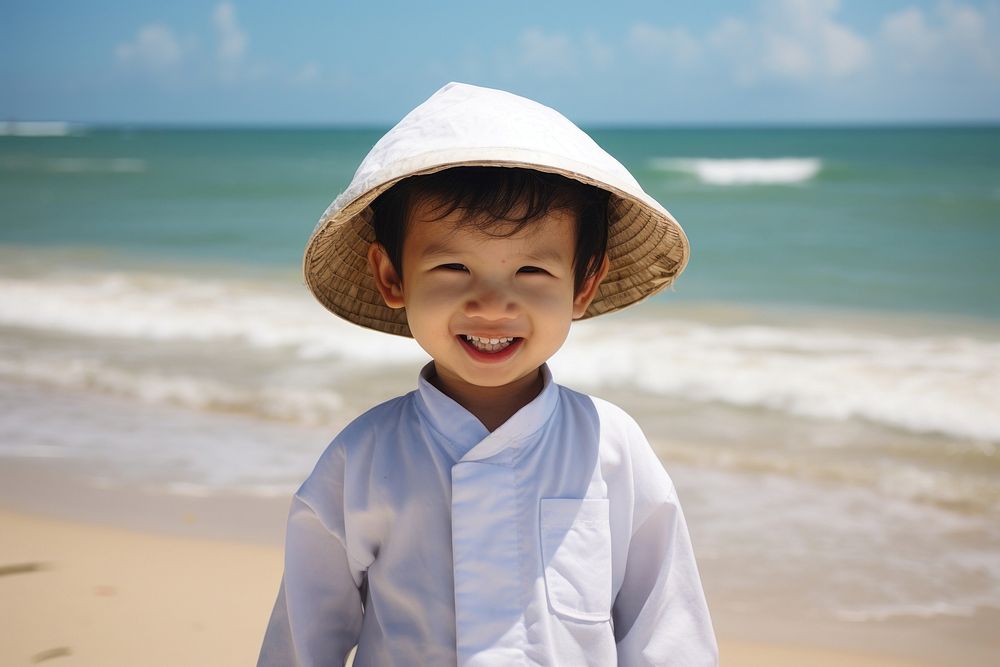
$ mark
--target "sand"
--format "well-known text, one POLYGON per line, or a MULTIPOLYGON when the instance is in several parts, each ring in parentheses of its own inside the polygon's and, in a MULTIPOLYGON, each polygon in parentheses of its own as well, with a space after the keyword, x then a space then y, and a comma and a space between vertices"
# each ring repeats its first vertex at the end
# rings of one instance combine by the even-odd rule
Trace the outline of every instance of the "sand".
MULTIPOLYGON (((140 531, 3 510, 0 514, 0 609, 4 638, 0 645, 0 664, 11 666, 41 664, 57 666, 170 665, 213 665, 221 667, 254 664, 281 572, 281 548, 275 545, 252 544, 140 531)), ((916 667, 922 663, 815 647, 734 641, 721 638, 722 664, 730 667, 769 666, 916 667)), ((193 530, 200 518, 178 505, 173 533, 183 533, 185 525, 193 530)))
POLYGON ((4 638, 0 646, 0 664, 12 666, 42 663, 55 665, 253 665, 281 571, 281 549, 273 547, 138 533, 120 529, 0 512, 0 569, 0 606, 4 638))

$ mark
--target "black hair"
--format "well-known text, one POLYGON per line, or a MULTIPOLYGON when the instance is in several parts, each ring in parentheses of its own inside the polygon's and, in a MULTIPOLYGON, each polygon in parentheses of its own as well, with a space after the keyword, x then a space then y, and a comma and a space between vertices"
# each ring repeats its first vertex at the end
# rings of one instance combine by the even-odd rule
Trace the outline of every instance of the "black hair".
POLYGON ((605 190, 559 175, 522 168, 496 167, 455 167, 430 174, 409 177, 392 186, 372 203, 375 238, 385 249, 396 271, 402 274, 402 249, 409 215, 417 197, 425 198, 437 203, 435 210, 439 220, 460 209, 466 213, 458 223, 463 226, 471 226, 486 233, 503 237, 514 235, 553 209, 572 210, 576 219, 576 240, 574 256, 574 288, 578 293, 586 279, 598 271, 607 250, 609 193, 605 190), (506 223, 498 228, 497 221, 506 223))

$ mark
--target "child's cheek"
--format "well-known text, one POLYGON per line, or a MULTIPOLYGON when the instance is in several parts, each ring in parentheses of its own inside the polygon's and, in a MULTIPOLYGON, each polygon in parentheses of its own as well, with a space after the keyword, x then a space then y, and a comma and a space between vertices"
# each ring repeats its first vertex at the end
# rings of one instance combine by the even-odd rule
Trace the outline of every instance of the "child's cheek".
POLYGON ((465 291, 457 280, 429 280, 422 283, 415 289, 410 290, 407 301, 408 308, 412 309, 421 308, 421 315, 427 315, 432 312, 437 312, 445 310, 459 308, 465 298, 465 291))
POLYGON ((554 284, 542 284, 533 286, 529 289, 522 290, 521 296, 522 302, 535 310, 540 310, 553 315, 572 309, 573 294, 571 289, 567 289, 566 285, 554 284))

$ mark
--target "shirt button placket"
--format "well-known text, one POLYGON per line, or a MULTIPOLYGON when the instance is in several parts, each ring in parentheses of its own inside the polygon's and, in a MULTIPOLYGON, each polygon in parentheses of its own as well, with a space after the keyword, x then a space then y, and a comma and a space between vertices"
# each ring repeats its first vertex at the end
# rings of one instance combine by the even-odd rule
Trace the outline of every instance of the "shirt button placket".
POLYGON ((514 470, 507 466, 469 461, 456 464, 452 469, 452 530, 458 664, 465 666, 520 664, 524 659, 522 650, 524 630, 519 598, 518 567, 518 524, 514 470))

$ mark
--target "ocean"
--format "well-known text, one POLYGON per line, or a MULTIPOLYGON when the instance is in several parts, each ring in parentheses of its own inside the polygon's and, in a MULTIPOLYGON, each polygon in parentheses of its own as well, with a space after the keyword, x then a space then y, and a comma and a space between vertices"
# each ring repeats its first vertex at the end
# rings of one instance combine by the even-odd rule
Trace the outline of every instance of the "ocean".
MULTIPOLYGON (((747 615, 795 605, 804 616, 866 624, 903 618, 967 618, 1000 610, 1000 128, 996 127, 595 128, 591 131, 683 225, 692 242, 692 262, 673 288, 626 312, 579 323, 551 364, 558 382, 614 400, 636 416, 682 492, 713 607, 747 615)), ((410 390, 426 355, 411 341, 361 330, 326 313, 303 288, 298 266, 306 237, 383 129, 240 129, 62 128, 23 136, 3 125, 0 147, 0 460, 70 465, 96 484, 133 485, 179 495, 228 493, 280 497, 291 494, 334 433, 372 403, 410 390)))

